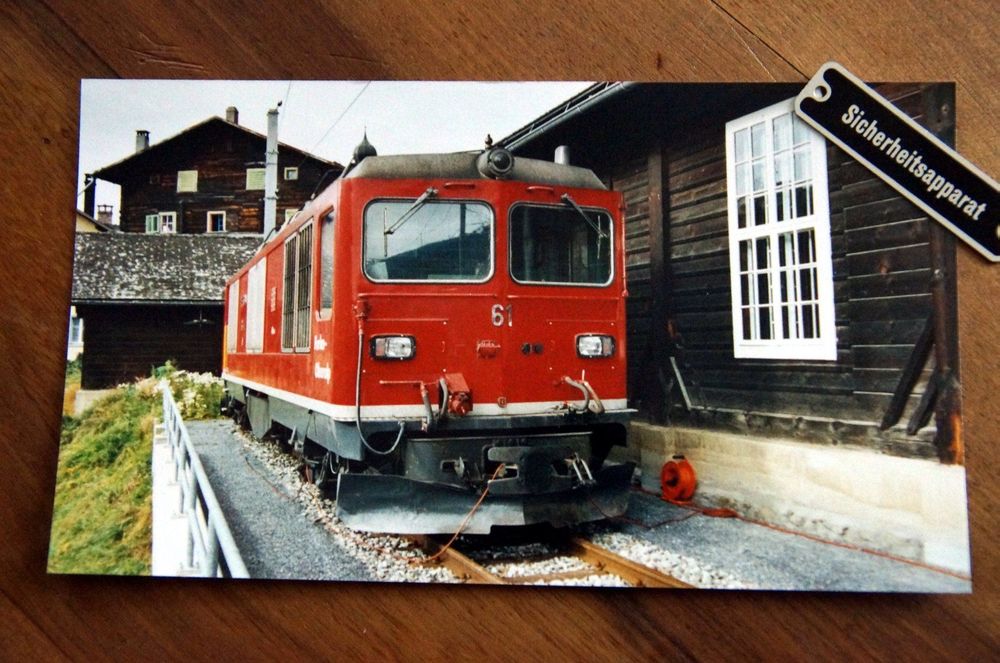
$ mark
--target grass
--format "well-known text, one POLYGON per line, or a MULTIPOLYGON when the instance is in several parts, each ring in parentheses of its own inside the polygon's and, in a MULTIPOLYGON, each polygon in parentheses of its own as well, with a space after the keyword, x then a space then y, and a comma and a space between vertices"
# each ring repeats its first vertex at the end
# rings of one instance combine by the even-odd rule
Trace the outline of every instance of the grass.
POLYGON ((69 416, 73 415, 76 394, 80 390, 81 382, 81 375, 82 355, 67 363, 63 407, 63 415, 69 416))
POLYGON ((185 419, 218 417, 222 386, 217 378, 177 370, 170 363, 154 371, 153 377, 117 388, 78 417, 63 416, 48 570, 53 573, 138 575, 149 574, 151 565, 151 459, 153 422, 160 414, 160 395, 156 388, 160 379, 167 379, 185 419))

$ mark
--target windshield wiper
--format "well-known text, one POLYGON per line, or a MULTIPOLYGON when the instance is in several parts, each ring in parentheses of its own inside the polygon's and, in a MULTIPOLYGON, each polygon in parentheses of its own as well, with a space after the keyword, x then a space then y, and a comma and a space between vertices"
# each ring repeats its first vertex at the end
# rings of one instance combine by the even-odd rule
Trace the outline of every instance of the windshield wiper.
POLYGON ((607 238, 608 236, 600 227, 600 226, 591 219, 569 194, 564 194, 560 197, 562 201, 576 210, 579 214, 598 234, 599 238, 607 238))
POLYGON ((384 230, 384 235, 389 235, 394 233, 401 226, 430 198, 437 195, 437 190, 432 187, 430 187, 420 196, 413 203, 403 214, 397 221, 388 228, 384 230))

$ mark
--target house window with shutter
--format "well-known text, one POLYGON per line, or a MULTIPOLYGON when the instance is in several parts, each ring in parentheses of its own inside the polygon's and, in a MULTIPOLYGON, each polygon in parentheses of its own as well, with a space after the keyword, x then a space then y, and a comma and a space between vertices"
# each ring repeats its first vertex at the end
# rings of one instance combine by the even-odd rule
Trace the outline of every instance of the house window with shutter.
POLYGON ((177 212, 161 212, 157 215, 159 216, 160 232, 167 234, 172 234, 177 232, 177 212))
POLYGON ((156 233, 160 232, 160 219, 159 214, 155 213, 145 215, 145 233, 156 233))
POLYGON ((264 190, 265 186, 265 168, 248 168, 246 171, 246 190, 264 190))
POLYGON ((726 124, 726 138, 729 247, 732 294, 734 354, 737 358, 836 360, 836 344, 825 140, 795 116, 792 100, 787 100, 726 124))
POLYGON ((207 232, 224 232, 226 229, 226 211, 209 211, 207 214, 207 232))
POLYGON ((177 174, 177 192, 197 192, 198 188, 198 170, 180 170, 177 174))

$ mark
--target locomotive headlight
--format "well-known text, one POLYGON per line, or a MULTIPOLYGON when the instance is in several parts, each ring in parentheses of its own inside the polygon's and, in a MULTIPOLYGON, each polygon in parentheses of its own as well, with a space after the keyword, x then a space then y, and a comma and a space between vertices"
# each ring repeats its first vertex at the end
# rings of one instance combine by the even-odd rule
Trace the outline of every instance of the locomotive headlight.
POLYGON ((414 356, 415 350, 415 340, 412 336, 395 335, 390 336, 376 336, 371 339, 370 350, 372 358, 387 360, 403 360, 410 359, 414 356))
POLYGON ((609 335, 591 335, 580 335, 576 337, 577 352, 580 357, 587 358, 595 358, 608 357, 614 354, 615 348, 615 341, 613 337, 609 335))

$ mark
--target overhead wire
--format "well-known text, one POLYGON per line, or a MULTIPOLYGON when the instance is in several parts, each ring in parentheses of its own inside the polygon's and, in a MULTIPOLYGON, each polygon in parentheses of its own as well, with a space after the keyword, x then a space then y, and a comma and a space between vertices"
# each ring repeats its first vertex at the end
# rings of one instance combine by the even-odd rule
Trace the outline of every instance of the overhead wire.
MULTIPOLYGON (((361 89, 334 120, 321 137, 310 149, 308 153, 313 153, 323 142, 367 89, 373 81, 368 80, 361 89)), ((300 168, 310 156, 306 155, 299 164, 300 168)))

